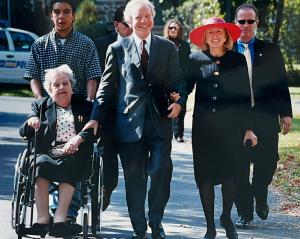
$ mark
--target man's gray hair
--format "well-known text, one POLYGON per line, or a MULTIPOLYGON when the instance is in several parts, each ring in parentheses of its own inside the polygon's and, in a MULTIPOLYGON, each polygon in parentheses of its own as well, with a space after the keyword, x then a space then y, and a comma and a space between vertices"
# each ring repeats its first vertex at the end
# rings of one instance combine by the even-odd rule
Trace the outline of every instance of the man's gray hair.
POLYGON ((145 6, 149 6, 151 10, 152 16, 154 18, 156 14, 155 8, 153 4, 153 3, 148 0, 132 0, 127 3, 127 4, 124 11, 124 18, 127 23, 130 24, 132 23, 132 15, 133 11, 137 9, 138 7, 145 6))
POLYGON ((73 72, 70 67, 66 64, 64 64, 56 68, 50 69, 45 70, 45 80, 43 84, 44 89, 45 89, 49 96, 52 92, 51 89, 51 84, 54 79, 56 75, 60 74, 64 74, 68 77, 72 87, 76 82, 76 81, 73 76, 73 72))

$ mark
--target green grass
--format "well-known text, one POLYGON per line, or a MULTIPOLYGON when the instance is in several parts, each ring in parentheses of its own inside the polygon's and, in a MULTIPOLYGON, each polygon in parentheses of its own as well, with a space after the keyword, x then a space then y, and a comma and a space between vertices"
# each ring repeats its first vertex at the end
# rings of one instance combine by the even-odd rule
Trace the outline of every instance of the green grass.
POLYGON ((22 85, 6 84, 2 84, 0 90, 0 96, 12 96, 29 97, 33 97, 33 95, 32 93, 29 85, 22 85))
MULTIPOLYGON (((280 133, 279 142, 279 150, 280 160, 278 163, 278 168, 273 180, 272 185, 281 191, 286 196, 286 200, 283 206, 284 210, 289 210, 294 207, 300 208, 300 114, 294 112, 293 127, 292 131, 288 134, 284 136, 280 133)), ((300 88, 292 87, 291 86, 290 91, 292 99, 296 100, 300 100, 300 88)), ((295 109, 295 106, 292 107, 295 109)))

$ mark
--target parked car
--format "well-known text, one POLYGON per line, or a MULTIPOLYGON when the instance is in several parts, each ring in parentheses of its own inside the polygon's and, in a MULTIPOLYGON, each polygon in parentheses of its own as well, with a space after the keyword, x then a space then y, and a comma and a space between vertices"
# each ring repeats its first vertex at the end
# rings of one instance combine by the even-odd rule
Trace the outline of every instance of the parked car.
POLYGON ((36 34, 31 32, 19 29, 6 27, 0 27, 0 83, 19 84, 30 84, 27 80, 23 79, 23 77, 29 57, 32 43, 39 37, 36 34))

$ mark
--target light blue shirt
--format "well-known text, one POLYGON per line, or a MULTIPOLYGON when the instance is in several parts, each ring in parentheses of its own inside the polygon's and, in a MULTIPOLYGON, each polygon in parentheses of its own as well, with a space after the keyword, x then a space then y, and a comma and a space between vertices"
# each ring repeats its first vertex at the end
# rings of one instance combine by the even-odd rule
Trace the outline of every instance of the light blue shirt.
MULTIPOLYGON (((248 43, 245 44, 248 44, 248 47, 250 51, 252 64, 253 66, 254 60, 254 44, 255 38, 251 39, 248 43)), ((241 42, 243 41, 237 40, 237 51, 242 54, 244 54, 245 47, 244 46, 245 43, 241 42)))

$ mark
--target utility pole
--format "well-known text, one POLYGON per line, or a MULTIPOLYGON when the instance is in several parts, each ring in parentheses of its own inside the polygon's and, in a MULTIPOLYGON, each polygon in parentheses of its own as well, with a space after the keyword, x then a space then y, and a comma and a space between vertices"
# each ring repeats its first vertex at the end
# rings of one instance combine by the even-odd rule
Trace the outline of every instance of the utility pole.
POLYGON ((11 24, 11 7, 10 0, 7 0, 7 19, 8 25, 10 28, 11 24))

